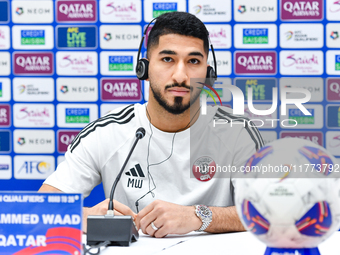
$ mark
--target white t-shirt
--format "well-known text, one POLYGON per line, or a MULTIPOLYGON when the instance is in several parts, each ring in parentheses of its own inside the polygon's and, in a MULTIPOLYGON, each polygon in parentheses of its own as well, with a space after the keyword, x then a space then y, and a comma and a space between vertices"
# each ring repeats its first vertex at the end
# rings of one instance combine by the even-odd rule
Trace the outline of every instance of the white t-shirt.
POLYGON ((182 205, 204 204, 208 206, 233 206, 233 187, 229 173, 218 171, 218 167, 236 166, 238 168, 245 164, 246 160, 258 149, 263 146, 263 141, 257 129, 240 125, 216 124, 216 120, 237 118, 231 114, 231 109, 224 107, 208 107, 206 115, 200 115, 196 122, 189 128, 181 132, 175 133, 164 132, 151 125, 146 116, 146 105, 135 104, 122 108, 116 109, 105 116, 90 124, 81 131, 69 147, 65 155, 65 161, 60 164, 57 169, 44 183, 57 188, 64 192, 72 192, 83 193, 86 198, 95 186, 103 182, 105 196, 109 197, 111 188, 135 140, 135 133, 138 128, 143 127, 146 131, 145 137, 139 141, 126 166, 116 189, 114 199, 128 206, 135 211, 135 202, 155 186, 154 190, 139 201, 139 209, 143 208, 156 199, 162 200, 182 205))

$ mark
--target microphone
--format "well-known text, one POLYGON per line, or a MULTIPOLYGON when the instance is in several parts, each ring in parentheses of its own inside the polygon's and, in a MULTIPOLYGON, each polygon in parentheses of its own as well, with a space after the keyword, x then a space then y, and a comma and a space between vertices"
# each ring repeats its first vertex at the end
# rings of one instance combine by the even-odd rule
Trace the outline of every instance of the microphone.
POLYGON ((111 189, 108 210, 106 215, 89 215, 87 219, 87 245, 97 245, 103 242, 109 241, 108 246, 129 246, 132 241, 137 241, 139 235, 132 216, 120 215, 114 215, 114 207, 113 200, 115 189, 128 162, 139 140, 145 136, 145 129, 141 127, 137 129, 136 134, 135 133, 136 138, 128 155, 120 171, 115 180, 111 189))
POLYGON ((139 140, 143 138, 145 135, 145 129, 141 127, 139 128, 138 128, 135 135, 136 135, 136 139, 125 161, 119 173, 116 178, 111 190, 109 203, 107 215, 114 215, 113 198, 113 197, 117 184, 119 181, 127 163, 131 156, 139 140))
POLYGON ((141 139, 145 136, 145 129, 141 127, 137 129, 136 134, 136 138, 141 139))

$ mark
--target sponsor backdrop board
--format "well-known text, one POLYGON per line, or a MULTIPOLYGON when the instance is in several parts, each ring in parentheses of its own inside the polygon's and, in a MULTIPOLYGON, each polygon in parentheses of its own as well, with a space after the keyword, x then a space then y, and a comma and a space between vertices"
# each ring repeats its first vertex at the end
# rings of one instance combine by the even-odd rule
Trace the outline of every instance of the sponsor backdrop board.
MULTIPOLYGON (((147 101, 149 93, 149 82, 139 82, 134 73, 138 48, 145 28, 149 21, 165 12, 184 11, 194 14, 206 24, 215 51, 219 78, 215 85, 235 85, 244 93, 246 115, 250 118, 259 120, 255 124, 265 123, 259 128, 266 142, 285 137, 299 137, 324 146, 339 158, 340 154, 340 3, 336 0, 148 0, 48 0, 42 1, 0 0, 0 168, 1 190, 38 190, 43 180, 65 159, 64 154, 68 146, 84 126, 114 109, 134 103, 144 103, 142 91, 147 101), (268 116, 257 116, 248 109, 248 89, 252 89, 254 107, 260 111, 269 110, 274 96, 278 96, 280 105, 280 92, 287 88, 304 88, 311 92, 311 99, 305 106, 312 115, 306 116, 295 107, 287 107, 287 115, 282 117, 280 108, 268 116), (282 122, 287 116, 299 124, 296 128, 288 128, 289 121, 282 122), (278 119, 274 122, 269 122, 265 119, 278 119)), ((105 198, 99 185, 84 202, 86 206, 91 206, 105 198)), ((228 89, 218 88, 217 92, 225 105, 233 106, 233 97, 228 89)), ((301 99, 303 95, 296 93, 287 93, 287 99, 301 99)), ((142 46, 142 57, 146 52, 147 36, 142 46)), ((207 62, 213 66, 211 50, 207 62)), ((215 104, 209 97, 208 104, 215 104)))

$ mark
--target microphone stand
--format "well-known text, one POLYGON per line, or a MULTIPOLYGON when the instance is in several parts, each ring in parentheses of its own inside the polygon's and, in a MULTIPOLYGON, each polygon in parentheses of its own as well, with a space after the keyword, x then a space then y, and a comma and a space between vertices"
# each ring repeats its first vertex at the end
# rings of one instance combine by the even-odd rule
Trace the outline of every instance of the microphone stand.
POLYGON ((138 241, 139 235, 136 225, 135 225, 133 217, 129 215, 114 215, 114 211, 113 198, 116 187, 119 181, 127 163, 129 160, 139 140, 144 137, 145 133, 144 128, 139 128, 136 132, 136 139, 121 169, 119 173, 116 178, 111 190, 109 203, 108 210, 106 215, 89 215, 87 219, 87 245, 97 245, 104 242, 109 242, 108 246, 129 246, 132 241, 138 241))

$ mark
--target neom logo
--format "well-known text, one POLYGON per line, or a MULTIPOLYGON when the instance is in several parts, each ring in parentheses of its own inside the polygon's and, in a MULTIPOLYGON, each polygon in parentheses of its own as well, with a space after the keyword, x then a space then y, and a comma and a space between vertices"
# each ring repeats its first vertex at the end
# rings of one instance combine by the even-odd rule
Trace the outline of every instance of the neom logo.
POLYGON ((68 91, 68 86, 66 85, 62 85, 60 89, 60 91, 64 94, 68 92, 69 90, 68 91))
POLYGON ((0 66, 7 66, 8 64, 8 62, 4 60, 0 60, 0 66))
POLYGON ((41 145, 52 144, 52 140, 50 139, 37 138, 33 138, 25 139, 25 137, 22 137, 18 138, 18 144, 21 145, 25 144, 32 145, 41 145))
POLYGON ((50 13, 51 11, 50 9, 36 8, 28 8, 24 10, 25 9, 21 7, 17 7, 16 9, 16 13, 17 15, 28 14, 43 14, 50 13))
POLYGON ((334 40, 338 39, 339 38, 339 34, 338 31, 332 31, 330 37, 334 40))
POLYGON ((83 86, 78 86, 80 87, 75 86, 71 86, 70 89, 66 86, 62 86, 61 89, 62 92, 65 93, 64 91, 75 93, 91 93, 95 92, 95 87, 83 86), (63 90, 63 87, 66 87, 65 90, 63 90))
POLYGON ((240 5, 238 9, 238 12, 242 14, 245 13, 249 12, 254 13, 262 13, 273 12, 275 11, 275 7, 273 6, 250 6, 240 5))

